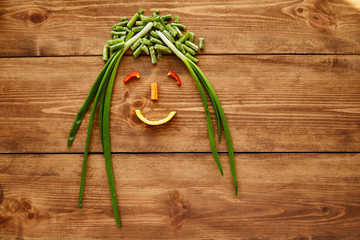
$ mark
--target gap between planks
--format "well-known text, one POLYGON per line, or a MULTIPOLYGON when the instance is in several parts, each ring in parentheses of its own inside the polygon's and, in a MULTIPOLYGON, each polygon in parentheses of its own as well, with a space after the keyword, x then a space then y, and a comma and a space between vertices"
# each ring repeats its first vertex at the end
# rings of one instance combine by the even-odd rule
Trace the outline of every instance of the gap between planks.
MULTIPOLYGON (((240 152, 234 151, 234 154, 244 154, 242 155, 249 154, 254 154, 252 155, 259 154, 360 154, 360 152, 356 151, 345 152, 345 151, 323 152, 316 152, 312 151, 304 152, 295 152, 297 151, 289 152, 240 152)), ((157 154, 185 154, 183 155, 190 154, 194 154, 198 155, 205 154, 213 154, 210 152, 111 152, 111 154, 116 155, 123 155, 134 154, 138 155, 157 154)), ((23 153, 0 153, 0 155, 54 155, 72 155, 83 154, 83 152, 49 152, 51 153, 45 152, 27 152, 23 153)), ((103 154, 103 152, 89 152, 88 154, 90 155, 103 154)), ((218 154, 228 154, 228 152, 218 151, 218 154)))
MULTIPOLYGON (((341 54, 327 53, 240 53, 242 54, 234 53, 218 53, 220 54, 214 53, 210 54, 197 54, 197 56, 360 56, 360 54, 346 53, 341 54)), ((102 57, 102 55, 96 55, 55 55, 33 56, 0 56, 0 58, 6 59, 15 58, 67 58, 88 57, 102 57)), ((124 54, 124 56, 132 56, 132 54, 124 54)), ((166 53, 162 55, 174 55, 172 54, 166 54, 166 53)), ((146 55, 142 55, 140 56, 144 56, 146 55)))

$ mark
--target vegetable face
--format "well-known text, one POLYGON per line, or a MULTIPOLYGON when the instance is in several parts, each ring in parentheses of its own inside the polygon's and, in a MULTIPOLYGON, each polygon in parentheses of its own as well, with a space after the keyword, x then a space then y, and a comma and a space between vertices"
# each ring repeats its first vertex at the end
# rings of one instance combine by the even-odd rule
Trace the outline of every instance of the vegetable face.
MULTIPOLYGON (((217 123, 219 142, 221 138, 221 128, 223 128, 227 144, 231 171, 235 189, 235 196, 238 190, 235 168, 234 152, 230 133, 226 118, 220 102, 216 94, 209 81, 199 67, 194 63, 198 61, 195 55, 199 48, 194 42, 195 34, 188 31, 184 34, 180 31, 188 28, 182 24, 177 16, 175 22, 170 24, 166 23, 172 19, 171 13, 163 17, 158 16, 159 11, 157 10, 153 13, 152 17, 143 16, 143 9, 141 9, 128 21, 124 16, 120 23, 114 24, 111 33, 113 39, 108 41, 108 46, 103 46, 103 58, 106 63, 93 84, 90 91, 83 104, 80 108, 76 116, 68 138, 68 146, 71 145, 82 121, 92 102, 93 104, 90 116, 85 147, 78 206, 81 210, 85 180, 87 160, 92 128, 96 110, 99 104, 99 125, 101 142, 105 158, 107 176, 109 185, 114 216, 117 226, 121 228, 121 223, 118 208, 114 177, 112 165, 110 141, 110 102, 116 74, 119 64, 125 52, 130 48, 134 51, 133 54, 136 58, 143 52, 150 55, 152 63, 156 64, 157 60, 161 60, 164 52, 170 54, 174 52, 187 67, 197 86, 202 99, 206 115, 210 147, 219 170, 223 176, 223 171, 216 148, 215 139, 206 93, 207 93, 214 109, 217 123)), ((151 125, 157 125, 162 124, 168 121, 174 116, 176 112, 171 112, 166 118, 156 121, 150 121, 143 116, 140 110, 135 110, 136 115, 144 122, 151 125)), ((180 80, 175 73, 170 71, 169 75, 173 77, 177 80, 177 85, 181 84, 180 80)), ((133 77, 139 76, 133 73, 124 78, 124 83, 133 77)), ((204 48, 204 39, 199 37, 200 49, 204 48)))

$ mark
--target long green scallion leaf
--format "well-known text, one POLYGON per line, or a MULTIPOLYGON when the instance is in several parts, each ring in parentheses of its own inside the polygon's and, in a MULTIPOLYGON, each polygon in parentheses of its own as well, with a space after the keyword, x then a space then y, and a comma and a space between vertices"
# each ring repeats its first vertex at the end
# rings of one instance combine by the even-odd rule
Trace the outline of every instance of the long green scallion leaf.
POLYGON ((86 142, 85 146, 81 180, 78 206, 81 210, 84 189, 87 160, 91 134, 96 108, 98 104, 100 105, 99 110, 100 134, 105 158, 106 168, 114 215, 115 221, 119 228, 121 228, 121 222, 118 208, 114 176, 111 156, 110 139, 110 128, 109 124, 110 120, 110 104, 112 91, 118 67, 122 57, 126 51, 135 41, 143 36, 151 30, 153 23, 148 23, 141 32, 127 41, 123 49, 121 49, 112 55, 100 73, 83 105, 76 116, 74 123, 69 135, 68 144, 70 146, 85 114, 94 99, 94 101, 89 122, 86 142))
POLYGON ((121 50, 118 54, 120 55, 118 59, 116 59, 116 64, 112 72, 108 85, 106 93, 104 105, 103 122, 103 148, 105 159, 106 169, 112 202, 113 210, 114 215, 116 223, 120 229, 121 227, 121 222, 118 208, 116 192, 113 170, 111 154, 110 141, 110 128, 109 124, 110 116, 110 104, 113 86, 117 69, 121 59, 125 51, 121 50))
POLYGON ((115 221, 119 228, 121 228, 121 222, 118 208, 116 192, 115 183, 113 172, 112 160, 111 156, 110 137, 110 105, 113 87, 116 74, 120 61, 122 57, 126 51, 137 39, 142 37, 151 30, 153 24, 150 22, 135 36, 127 41, 125 45, 124 49, 120 50, 116 55, 119 55, 118 59, 114 60, 116 64, 113 70, 108 84, 104 103, 102 124, 103 122, 102 135, 103 141, 102 139, 103 148, 105 159, 106 169, 110 191, 115 221))
MULTIPOLYGON (((213 100, 213 105, 214 109, 217 109, 220 118, 225 134, 228 149, 230 165, 233 180, 235 188, 235 196, 238 192, 238 186, 236 174, 233 146, 229 128, 227 122, 225 115, 220 102, 215 92, 210 83, 204 74, 196 64, 180 52, 170 41, 166 36, 159 31, 157 33, 166 45, 183 61, 188 68, 195 81, 198 86, 201 96, 202 94, 198 84, 199 79, 204 86, 207 91, 209 95, 213 100)), ((209 121, 208 126, 210 144, 216 163, 218 156, 214 154, 213 149, 215 147, 216 152, 216 146, 212 146, 212 138, 214 138, 213 134, 212 127, 213 126, 209 127, 209 121), (212 134, 209 133, 212 132, 212 134)), ((206 108, 208 104, 203 101, 204 104, 206 115, 210 114, 206 108)), ((211 123, 211 117, 210 119, 210 125, 211 123)), ((220 121, 218 119, 218 125, 220 121)))
POLYGON ((95 115, 96 108, 98 104, 99 100, 99 98, 103 89, 106 88, 107 83, 109 79, 109 75, 112 70, 113 70, 115 61, 116 60, 118 55, 117 55, 110 61, 112 61, 106 70, 106 71, 98 88, 97 94, 96 94, 91 112, 88 126, 87 137, 85 146, 83 162, 81 178, 79 197, 78 204, 78 205, 81 210, 85 181, 86 169, 88 154, 93 123, 95 115))
POLYGON ((236 174, 234 155, 232 140, 226 118, 220 102, 217 96, 215 91, 212 87, 209 81, 201 70, 195 63, 190 60, 188 60, 188 61, 193 68, 197 73, 197 74, 203 83, 205 85, 206 85, 209 90, 209 95, 212 95, 214 99, 216 106, 218 109, 221 121, 224 131, 228 149, 229 158, 231 171, 234 184, 235 188, 235 195, 237 195, 238 191, 238 186, 236 174))
POLYGON ((105 65, 99 74, 91 88, 90 91, 81 107, 80 108, 75 118, 71 129, 68 137, 68 141, 67 145, 70 146, 74 140, 74 139, 84 117, 95 97, 99 86, 107 69, 111 62, 114 56, 113 55, 105 65))
POLYGON ((223 176, 223 172, 220 160, 217 152, 216 147, 213 129, 212 125, 211 118, 205 93, 201 84, 197 76, 191 66, 187 63, 185 63, 194 79, 197 86, 199 90, 203 103, 205 111, 207 122, 208 131, 210 144, 210 147, 216 163, 221 174, 223 176))

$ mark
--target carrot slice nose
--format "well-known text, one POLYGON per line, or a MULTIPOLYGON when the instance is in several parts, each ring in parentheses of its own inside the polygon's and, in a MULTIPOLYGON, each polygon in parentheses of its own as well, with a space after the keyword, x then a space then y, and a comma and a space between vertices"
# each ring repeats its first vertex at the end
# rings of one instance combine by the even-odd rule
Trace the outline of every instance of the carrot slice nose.
POLYGON ((151 100, 157 100, 158 98, 158 96, 157 83, 151 83, 151 100))

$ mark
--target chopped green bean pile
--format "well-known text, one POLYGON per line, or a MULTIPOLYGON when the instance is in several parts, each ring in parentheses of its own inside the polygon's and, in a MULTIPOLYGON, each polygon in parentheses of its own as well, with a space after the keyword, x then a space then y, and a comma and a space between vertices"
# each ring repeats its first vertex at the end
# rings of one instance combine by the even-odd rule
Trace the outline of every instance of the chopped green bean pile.
MULTIPOLYGON (((123 39, 125 42, 135 34, 143 29, 147 23, 152 22, 153 24, 153 30, 148 34, 141 38, 130 47, 133 52, 133 56, 136 58, 142 53, 150 55, 152 63, 156 64, 158 60, 162 60, 162 52, 172 53, 172 51, 168 48, 165 50, 155 46, 160 45, 166 47, 166 45, 155 31, 160 30, 181 52, 195 62, 199 61, 195 57, 198 49, 203 50, 204 48, 204 43, 203 38, 199 38, 199 47, 194 43, 195 37, 195 33, 187 31, 184 35, 182 31, 186 30, 186 26, 180 23, 180 19, 176 15, 173 23, 169 23, 172 19, 172 15, 170 14, 163 16, 158 16, 159 10, 154 11, 151 17, 143 15, 143 9, 140 9, 129 21, 125 18, 122 18, 122 21, 113 25, 111 33, 114 40, 123 39), (131 35, 131 37, 127 36, 131 35)), ((108 51, 104 48, 103 53, 103 59, 107 62, 108 57, 115 53, 111 48, 113 40, 107 40, 110 47, 108 51)), ((118 46, 112 47, 113 49, 117 49, 121 47, 121 43, 117 42, 118 46)))
POLYGON ((130 48, 133 52, 135 58, 139 56, 142 52, 150 56, 151 62, 154 64, 163 57, 163 53, 174 53, 184 62, 193 78, 199 90, 205 111, 207 123, 210 146, 213 155, 221 175, 223 175, 223 171, 216 148, 215 139, 206 93, 207 93, 214 109, 217 125, 218 133, 218 142, 221 138, 221 129, 224 130, 229 156, 231 172, 235 188, 235 195, 237 195, 238 189, 236 176, 233 145, 230 132, 224 112, 220 102, 214 90, 209 81, 201 70, 195 63, 199 61, 195 56, 199 49, 204 49, 204 38, 198 38, 199 46, 195 43, 195 33, 188 31, 184 32, 187 27, 181 23, 179 17, 175 16, 174 23, 169 23, 172 19, 172 15, 159 16, 159 10, 154 11, 151 16, 143 16, 144 9, 141 9, 130 18, 122 17, 120 22, 113 25, 110 34, 112 37, 103 48, 103 59, 106 63, 93 84, 90 91, 83 104, 80 108, 76 116, 68 138, 68 146, 70 146, 74 140, 75 136, 86 113, 93 102, 89 121, 85 146, 82 170, 78 205, 81 210, 84 189, 87 161, 92 130, 96 110, 98 105, 98 109, 100 137, 105 159, 106 170, 115 220, 118 227, 122 227, 118 208, 115 184, 112 163, 110 143, 110 102, 115 79, 119 64, 126 51, 130 48))

